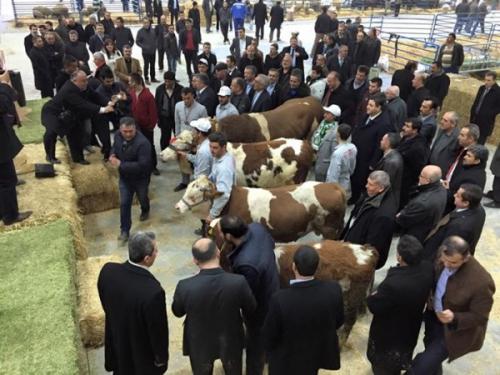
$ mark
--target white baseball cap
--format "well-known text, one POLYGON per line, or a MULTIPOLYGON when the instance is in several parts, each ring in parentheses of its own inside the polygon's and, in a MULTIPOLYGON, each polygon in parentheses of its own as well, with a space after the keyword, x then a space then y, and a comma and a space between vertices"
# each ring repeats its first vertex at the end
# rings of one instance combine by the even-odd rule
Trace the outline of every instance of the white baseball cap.
POLYGON ((341 114, 341 110, 339 106, 334 104, 333 104, 328 107, 323 107, 324 110, 334 115, 335 117, 339 117, 341 114))
POLYGON ((207 131, 211 130, 211 124, 208 118, 199 118, 201 119, 191 121, 190 124, 190 126, 202 132, 209 132, 207 131))
POLYGON ((221 86, 219 92, 218 91, 218 96, 231 96, 231 89, 227 86, 221 86))

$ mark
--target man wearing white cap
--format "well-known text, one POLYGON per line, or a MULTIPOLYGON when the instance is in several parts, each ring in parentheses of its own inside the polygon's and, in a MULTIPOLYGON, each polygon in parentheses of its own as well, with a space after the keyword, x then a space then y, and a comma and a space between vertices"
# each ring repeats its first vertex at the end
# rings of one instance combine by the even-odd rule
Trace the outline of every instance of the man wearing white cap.
POLYGON ((194 170, 194 179, 196 179, 202 175, 208 176, 210 174, 213 159, 210 151, 210 147, 208 137, 211 131, 211 124, 207 117, 192 121, 190 125, 193 129, 193 141, 196 145, 196 154, 192 154, 181 151, 177 151, 180 157, 184 157, 193 164, 194 170))
POLYGON ((221 86, 220 91, 219 89, 218 96, 219 104, 216 109, 216 118, 219 122, 221 119, 231 115, 240 115, 237 109, 230 101, 231 93, 231 89, 226 86, 221 86))
POLYGON ((315 167, 315 176, 316 181, 325 181, 327 172, 330 162, 331 156, 337 144, 336 135, 338 124, 337 120, 341 115, 341 108, 337 105, 333 104, 328 107, 324 107, 324 118, 317 129, 314 133, 312 139, 312 146, 317 152, 317 159, 315 167))

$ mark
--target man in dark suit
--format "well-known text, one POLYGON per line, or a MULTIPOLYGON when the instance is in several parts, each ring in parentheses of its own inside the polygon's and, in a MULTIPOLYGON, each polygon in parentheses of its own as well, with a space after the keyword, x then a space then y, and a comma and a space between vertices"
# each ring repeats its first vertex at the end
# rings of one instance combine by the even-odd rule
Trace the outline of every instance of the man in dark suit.
POLYGON ((208 116, 213 117, 215 114, 215 110, 218 103, 218 99, 216 94, 213 90, 209 85, 209 79, 207 75, 202 73, 194 74, 192 81, 193 88, 197 91, 196 100, 206 108, 208 116))
POLYGON ((254 6, 253 10, 253 14, 252 16, 254 20, 255 18, 256 31, 256 35, 257 39, 264 39, 264 27, 265 23, 268 19, 267 10, 267 5, 263 3, 263 0, 259 0, 254 6))
POLYGON ((168 327, 165 298, 165 293, 160 284, 148 270, 153 264, 158 254, 158 246, 153 232, 138 232, 131 237, 129 245, 129 260, 122 264, 114 263, 106 263, 100 272, 97 284, 99 295, 105 314, 105 369, 116 374, 162 374, 166 372, 169 358, 168 347, 168 327))
POLYGON ((413 90, 412 83, 414 77, 414 73, 417 68, 417 63, 414 61, 408 61, 403 69, 396 70, 392 76, 391 85, 399 86, 400 92, 400 97, 406 102, 410 94, 413 90))
POLYGON ((279 70, 274 68, 270 68, 268 72, 269 83, 266 89, 271 99, 271 109, 273 109, 277 107, 278 106, 280 86, 279 83, 279 70))
POLYGON ((428 235, 424 243, 424 257, 434 263, 439 247, 446 238, 457 234, 470 244, 470 252, 474 255, 476 245, 481 235, 485 220, 485 210, 480 204, 482 196, 482 190, 479 186, 470 183, 466 183, 461 185, 454 195, 454 201, 455 209, 451 212, 443 217, 428 235))
POLYGON ((324 107, 328 107, 333 104, 337 105, 341 108, 342 114, 341 118, 339 120, 340 123, 346 119, 350 119, 353 113, 354 109, 354 100, 351 95, 346 88, 342 85, 340 73, 333 71, 328 74, 326 81, 326 86, 324 96, 323 94, 322 104, 324 107))
POLYGON ((164 73, 164 83, 159 85, 156 90, 155 95, 156 106, 158 113, 158 118, 159 120, 158 125, 161 130, 160 146, 162 151, 169 145, 172 134, 175 132, 175 105, 182 100, 181 91, 183 87, 177 81, 174 72, 168 71, 164 73))
POLYGON ((231 98, 231 102, 238 110, 239 114, 248 113, 250 109, 251 104, 250 100, 248 96, 245 92, 245 82, 243 78, 237 77, 232 80, 231 85, 231 90, 232 94, 231 98))
POLYGON ((232 268, 233 272, 244 276, 249 284, 257 302, 257 310, 246 320, 246 370, 248 375, 262 375, 265 359, 265 354, 262 342, 262 326, 267 313, 271 297, 279 288, 279 278, 274 251, 275 244, 273 239, 265 227, 259 223, 253 223, 247 226, 240 217, 225 215, 219 222, 221 231, 228 245, 232 245, 234 249, 228 254, 227 258, 232 268))
POLYGON ((355 170, 351 177, 352 196, 350 202, 355 203, 362 192, 371 168, 375 166, 381 155, 379 148, 380 142, 383 136, 387 133, 396 130, 392 126, 388 112, 384 108, 386 99, 384 94, 377 94, 368 101, 367 109, 367 113, 359 124, 354 129, 352 135, 352 143, 356 146, 358 150, 355 170))
POLYGON ((412 91, 407 100, 407 117, 418 117, 420 109, 422 103, 425 98, 430 96, 430 91, 424 86, 425 82, 425 77, 423 73, 416 73, 414 78, 412 81, 412 86, 414 90, 412 91))
POLYGON ((217 64, 217 56, 211 52, 211 43, 207 42, 203 42, 203 49, 202 53, 197 56, 197 62, 201 59, 205 59, 207 61, 208 65, 208 74, 211 76, 214 72, 215 67, 217 64))
POLYGON ((277 30, 277 42, 281 41, 280 38, 281 26, 284 20, 284 10, 282 6, 281 5, 281 1, 277 1, 275 5, 273 5, 270 11, 270 33, 269 42, 271 43, 273 40, 274 30, 277 30))
POLYGON ((449 76, 445 73, 440 62, 434 61, 431 66, 431 74, 427 78, 425 82, 425 86, 429 91, 431 96, 436 98, 438 102, 438 106, 441 107, 446 96, 447 96, 450 84, 450 80, 449 76))
MULTIPOLYGON (((291 66, 293 69, 297 68, 304 72, 304 61, 310 57, 307 53, 304 48, 299 46, 297 38, 292 36, 290 39, 290 46, 284 47, 281 53, 282 56, 289 53, 292 60, 292 64, 291 66)), ((304 80, 304 75, 302 75, 302 80, 304 80)))
POLYGON ((242 28, 238 30, 238 38, 234 38, 230 46, 230 51, 231 55, 235 58, 237 64, 239 64, 241 58, 246 50, 247 47, 251 44, 252 40, 253 39, 249 36, 245 36, 245 30, 246 29, 242 28))
POLYGON ((459 146, 458 143, 458 137, 459 131, 458 124, 459 118, 457 112, 448 112, 444 113, 440 122, 440 128, 437 133, 437 135, 432 145, 429 160, 429 164, 436 165, 440 167, 443 175, 445 175, 456 157, 459 146))
POLYGON ((393 194, 391 194, 391 184, 389 174, 383 171, 378 170, 370 173, 366 181, 366 191, 356 203, 341 236, 342 240, 362 245, 365 244, 370 244, 376 248, 379 255, 377 269, 382 268, 385 264, 389 252, 395 226, 395 215, 397 211, 397 206, 393 194))
POLYGON ((397 266, 389 269, 386 277, 377 288, 367 299, 367 306, 373 314, 368 341, 367 356, 372 366, 373 374, 398 374, 410 366, 417 341, 423 316, 423 310, 434 282, 432 264, 422 260, 423 247, 414 236, 405 235, 400 238, 397 247, 397 266))
POLYGON ((281 88, 279 96, 279 104, 282 105, 285 101, 296 98, 301 98, 306 97, 310 95, 310 89, 302 80, 303 74, 300 69, 293 69, 290 76, 288 83, 284 84, 281 88))
POLYGON ((450 197, 457 191, 462 184, 469 183, 479 186, 482 191, 484 189, 486 181, 486 164, 488 160, 489 152, 486 146, 477 144, 473 144, 467 148, 461 161, 461 165, 456 168, 449 181, 446 181, 445 187, 449 188, 450 197))
POLYGON ((491 135, 494 127, 496 117, 500 112, 500 88, 496 82, 496 72, 490 71, 485 74, 484 84, 479 89, 470 111, 470 122, 476 124, 480 127, 480 136, 478 143, 483 144, 486 142, 486 138, 491 135))
POLYGON ((410 374, 420 375, 442 373, 441 363, 446 359, 452 361, 474 351, 480 350, 484 341, 489 315, 492 307, 495 290, 495 284, 491 276, 484 268, 470 253, 469 246, 465 240, 457 236, 447 237, 440 248, 440 257, 436 272, 437 284, 432 297, 432 303, 428 303, 424 318, 425 326, 424 351, 416 356, 409 371, 410 374))
POLYGON ((271 300, 269 311, 264 324, 264 341, 269 360, 269 375, 306 375, 316 374, 320 368, 334 370, 340 369, 340 354, 337 331, 344 324, 344 309, 341 288, 336 281, 325 281, 315 280, 314 276, 319 263, 319 256, 315 249, 304 244, 295 252, 292 267, 295 277, 290 283, 290 288, 283 289, 275 293, 271 300))
POLYGON ((437 124, 436 115, 439 106, 436 99, 432 97, 424 98, 420 107, 420 114, 419 118, 422 123, 422 127, 419 133, 426 138, 427 143, 430 147, 434 138, 437 128, 437 124))
POLYGON ((170 16, 170 24, 174 25, 174 19, 176 23, 177 22, 179 14, 180 7, 179 4, 179 0, 168 0, 168 8, 170 16))
POLYGON ((329 71, 335 71, 340 74, 342 85, 351 77, 352 67, 352 63, 350 58, 348 55, 348 46, 343 45, 340 46, 338 54, 330 56, 327 60, 327 66, 329 71))
POLYGON ((14 124, 18 123, 16 110, 14 102, 16 99, 17 94, 10 86, 5 83, 0 83, 0 220, 3 220, 5 225, 10 225, 24 220, 31 215, 32 211, 19 212, 18 207, 16 188, 18 181, 13 160, 23 147, 13 128, 14 124))
POLYGON ((242 315, 247 317, 256 309, 256 301, 245 278, 240 275, 225 272, 220 266, 220 251, 212 240, 203 238, 196 241, 192 247, 193 262, 199 267, 200 271, 197 275, 180 281, 175 290, 172 306, 172 310, 175 316, 180 317, 185 315, 183 345, 183 355, 189 355, 193 374, 197 375, 212 374, 213 368, 213 362, 217 359, 221 360, 226 374, 242 374, 242 352, 244 345, 244 331, 242 315))
POLYGON ((272 107, 271 97, 270 96, 266 89, 269 83, 269 78, 263 74, 259 74, 254 80, 253 91, 254 89, 253 96, 251 102, 250 112, 262 112, 270 110, 272 107))
POLYGON ((384 135, 380 142, 380 149, 384 152, 382 156, 374 167, 374 170, 380 170, 384 171, 389 175, 391 184, 391 190, 398 208, 399 206, 404 163, 402 157, 397 148, 399 147, 400 137, 398 133, 391 132, 384 135))
POLYGON ((414 236, 422 243, 441 218, 444 212, 447 200, 447 194, 446 190, 441 184, 441 171, 438 166, 428 165, 422 169, 419 177, 418 190, 414 197, 412 197, 408 203, 396 216, 396 221, 400 226, 403 234, 409 234, 414 236))
POLYGON ((229 55, 226 57, 227 71, 229 85, 228 83, 227 86, 230 86, 230 84, 233 78, 242 77, 242 72, 238 69, 236 60, 234 56, 233 55, 229 55))

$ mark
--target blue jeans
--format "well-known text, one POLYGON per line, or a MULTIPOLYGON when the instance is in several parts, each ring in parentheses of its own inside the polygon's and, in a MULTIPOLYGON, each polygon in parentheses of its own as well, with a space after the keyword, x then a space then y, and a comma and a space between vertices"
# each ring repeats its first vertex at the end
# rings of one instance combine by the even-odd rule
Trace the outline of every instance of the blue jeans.
POLYGON ((119 183, 120 199, 120 227, 121 233, 125 233, 129 234, 132 222, 131 219, 131 210, 134 194, 137 194, 142 214, 150 211, 150 204, 148 196, 148 189, 150 180, 149 177, 144 179, 128 181, 120 177, 119 183))
POLYGON ((233 19, 234 25, 235 37, 238 38, 238 29, 240 29, 244 27, 244 19, 235 19, 237 18, 233 19))
POLYGON ((168 70, 175 73, 176 71, 177 63, 177 59, 175 56, 171 56, 168 54, 167 53, 168 70))

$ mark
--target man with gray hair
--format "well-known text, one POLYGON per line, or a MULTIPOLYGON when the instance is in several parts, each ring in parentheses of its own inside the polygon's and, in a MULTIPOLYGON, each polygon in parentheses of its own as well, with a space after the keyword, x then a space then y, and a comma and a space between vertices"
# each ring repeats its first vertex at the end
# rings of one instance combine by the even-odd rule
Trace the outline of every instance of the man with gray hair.
POLYGON ((447 201, 447 192, 440 182, 442 176, 440 168, 434 165, 427 165, 420 171, 417 193, 408 203, 396 216, 396 221, 400 226, 402 230, 402 234, 409 234, 415 236, 422 244, 430 232, 439 221, 443 215, 447 201))
POLYGON ((259 74, 254 80, 253 88, 254 92, 252 98, 250 112, 262 112, 270 110, 272 106, 271 98, 269 94, 266 89, 269 83, 269 78, 263 74, 259 74))
POLYGON ((106 263, 101 270, 97 283, 98 292, 105 315, 105 370, 117 373, 124 369, 135 374, 149 374, 160 375, 167 371, 169 355, 168 350, 168 324, 164 290, 158 281, 148 270, 154 263, 158 254, 158 246, 153 232, 138 232, 131 236, 129 243, 129 259, 123 263, 106 263))
POLYGON ((386 89, 385 93, 387 100, 387 104, 386 108, 389 114, 391 121, 392 125, 399 131, 403 128, 404 122, 407 117, 407 106, 405 101, 400 98, 400 90, 398 86, 391 86, 386 89))
POLYGON ((96 67, 94 74, 94 76, 97 80, 102 81, 104 77, 101 77, 103 71, 110 69, 106 62, 104 54, 101 52, 96 52, 94 53, 93 54, 93 61, 96 67))
POLYGON ((452 111, 444 113, 440 122, 440 126, 435 139, 431 147, 431 151, 429 160, 429 164, 436 165, 440 167, 442 174, 446 174, 450 166, 454 161, 458 147, 458 140, 459 128, 458 130, 459 117, 457 113, 452 111))
POLYGON ((193 75, 192 82, 193 87, 196 91, 196 98, 197 102, 204 106, 205 106, 207 113, 209 117, 214 117, 217 104, 217 95, 209 85, 210 83, 209 77, 203 73, 200 73, 193 75))
POLYGON ((395 222, 394 218, 398 208, 394 196, 391 192, 391 184, 389 175, 384 171, 378 170, 370 173, 366 185, 366 190, 355 204, 341 237, 344 241, 348 241, 357 244, 370 244, 375 247, 379 254, 377 269, 383 267, 387 259, 393 234, 395 227, 395 222))

